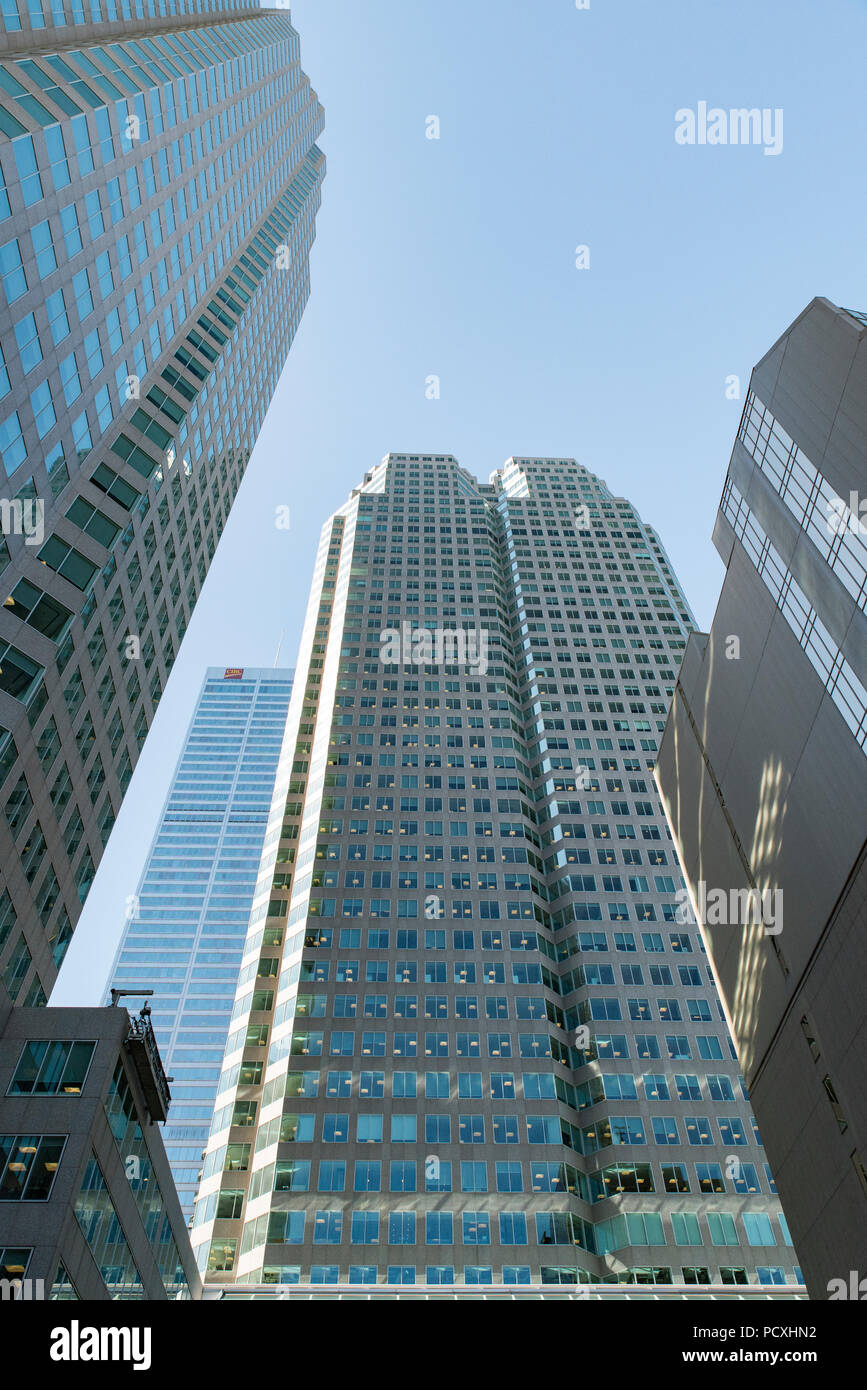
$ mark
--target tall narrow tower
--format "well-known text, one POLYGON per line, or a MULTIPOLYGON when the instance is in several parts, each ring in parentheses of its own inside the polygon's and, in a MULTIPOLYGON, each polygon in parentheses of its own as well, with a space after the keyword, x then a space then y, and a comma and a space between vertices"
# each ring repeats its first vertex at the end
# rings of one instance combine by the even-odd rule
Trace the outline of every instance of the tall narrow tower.
POLYGON ((300 66, 299 41, 287 11, 206 0, 159 0, 30 0, 4 3, 0 53, 0 549, 0 865, 0 1005, 43 1003, 57 972, 210 564, 306 301, 309 256, 325 161, 315 142, 324 114, 300 66))
POLYGON ((191 1217, 202 1150, 208 1138, 258 868, 275 782, 292 682, 292 671, 274 669, 208 668, 137 893, 128 900, 126 924, 109 979, 106 1002, 110 1000, 110 987, 153 990, 151 1019, 166 1071, 172 1074, 173 1106, 163 1136, 184 1214, 191 1217))
POLYGON ((647 1284, 682 1292, 742 1285, 798 1285, 799 1274, 699 934, 683 917, 679 866, 651 777, 658 741, 692 618, 659 539, 630 506, 574 460, 512 459, 483 486, 448 456, 388 455, 322 531, 269 827, 192 1234, 209 1280, 247 1285, 647 1284))

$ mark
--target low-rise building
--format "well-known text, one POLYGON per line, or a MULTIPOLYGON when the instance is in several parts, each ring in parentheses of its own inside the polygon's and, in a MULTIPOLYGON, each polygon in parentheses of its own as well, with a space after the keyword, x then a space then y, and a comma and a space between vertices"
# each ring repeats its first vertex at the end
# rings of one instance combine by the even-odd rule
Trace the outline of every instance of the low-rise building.
POLYGON ((0 1250, 3 1298, 162 1300, 200 1296, 201 1286, 158 1124, 167 1117, 170 1095, 146 1006, 138 1016, 122 1008, 15 1008, 0 1016, 0 1090, 3 1132, 0 1136, 0 1250))

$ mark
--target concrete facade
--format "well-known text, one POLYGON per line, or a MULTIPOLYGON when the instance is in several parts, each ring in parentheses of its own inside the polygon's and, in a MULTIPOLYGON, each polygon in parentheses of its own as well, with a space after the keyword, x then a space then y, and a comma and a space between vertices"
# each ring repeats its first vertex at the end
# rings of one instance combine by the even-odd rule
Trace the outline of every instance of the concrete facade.
POLYGON ((675 1295, 802 1292, 799 1271, 698 934, 677 922, 679 867, 650 775, 692 617, 659 538, 630 505, 574 459, 514 458, 482 484, 449 456, 388 454, 322 529, 271 814, 191 1236, 206 1283, 241 1287, 374 1285, 380 1289, 558 1286, 660 1288, 675 1295), (449 632, 465 640, 464 655, 435 656, 449 632), (405 635, 414 629, 435 645, 414 657, 405 635), (474 661, 470 638, 486 650, 474 661))
POLYGON ((3 1097, 3 1184, 1 1206, 4 1278, 28 1280, 44 1298, 93 1300, 198 1298, 202 1289, 157 1122, 167 1092, 159 1064, 141 1040, 148 1024, 120 1007, 99 1008, 19 1008, 8 1010, 0 1037, 0 1093, 3 1097), (82 1085, 51 1090, 57 1075, 34 1079, 27 1046, 53 1043, 94 1044, 82 1085), (29 1200, 30 1187, 15 1197, 21 1163, 46 1135, 63 1141, 47 1198, 29 1200))
POLYGON ((715 888, 781 893, 782 921, 772 925, 754 912, 744 921, 706 921, 704 932, 751 1097, 812 1298, 827 1298, 833 1281, 863 1267, 867 1248, 867 1028, 863 983, 867 969, 867 766, 864 759, 867 704, 867 530, 858 529, 857 499, 867 497, 867 327, 863 318, 816 298, 755 368, 713 536, 727 571, 710 634, 690 637, 658 759, 657 779, 696 908, 702 883, 707 901, 715 888))

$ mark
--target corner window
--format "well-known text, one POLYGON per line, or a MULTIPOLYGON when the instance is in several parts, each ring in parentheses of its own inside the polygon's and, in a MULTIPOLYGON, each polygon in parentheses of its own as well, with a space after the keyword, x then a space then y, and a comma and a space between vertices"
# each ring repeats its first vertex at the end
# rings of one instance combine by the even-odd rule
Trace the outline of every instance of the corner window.
POLYGON ((87 1075, 96 1045, 93 1041, 32 1041, 25 1044, 7 1093, 11 1096, 25 1095, 40 1096, 67 1096, 80 1095, 87 1075))

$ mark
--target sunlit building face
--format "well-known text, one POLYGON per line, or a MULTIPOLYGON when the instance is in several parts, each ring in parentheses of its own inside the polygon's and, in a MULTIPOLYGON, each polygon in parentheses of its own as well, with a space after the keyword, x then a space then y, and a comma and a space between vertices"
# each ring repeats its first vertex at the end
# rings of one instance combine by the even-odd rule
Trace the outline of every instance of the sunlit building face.
POLYGON ((449 457, 389 454, 322 529, 287 725, 283 790, 274 802, 254 905, 192 1233, 205 1277, 237 1287, 333 1286, 640 1285, 676 1290, 796 1284, 799 1276, 695 920, 682 910, 680 869, 651 774, 692 617, 659 539, 630 505, 574 460, 512 459, 484 485, 449 457), (267 932, 281 938, 277 985, 255 978, 267 932))
POLYGON ((16 1004, 43 1003, 56 976, 209 568, 309 293, 308 261, 325 164, 316 144, 324 114, 300 65, 299 40, 287 13, 231 2, 97 0, 16 4, 3 4, 0 68, 0 566, 4 583, 0 665, 0 981, 16 1004))

